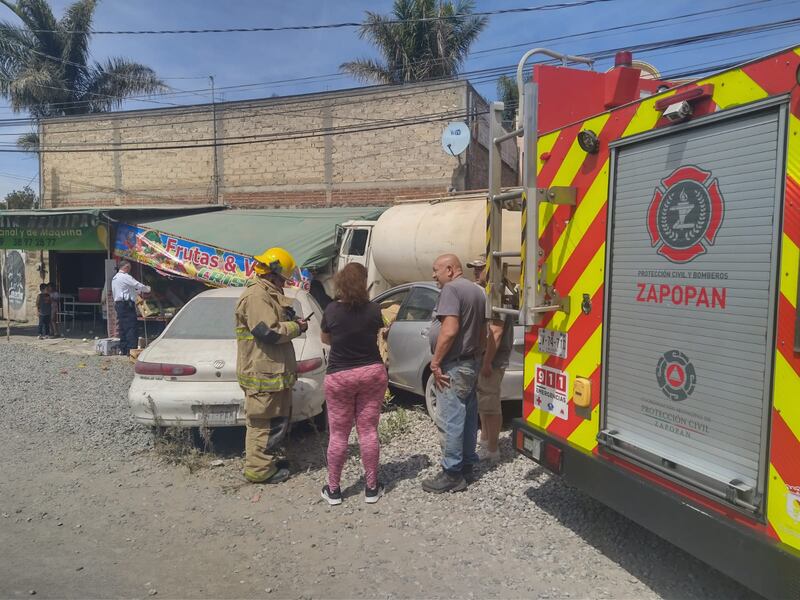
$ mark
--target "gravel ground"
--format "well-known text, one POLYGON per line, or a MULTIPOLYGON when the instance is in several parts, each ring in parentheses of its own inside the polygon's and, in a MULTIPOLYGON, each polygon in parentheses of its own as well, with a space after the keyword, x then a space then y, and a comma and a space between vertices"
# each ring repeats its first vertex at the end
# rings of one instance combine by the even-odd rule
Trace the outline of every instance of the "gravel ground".
POLYGON ((389 490, 378 505, 364 505, 359 460, 351 456, 343 476, 345 504, 330 508, 318 498, 324 479, 324 436, 302 426, 293 432, 289 451, 296 473, 289 481, 276 487, 244 485, 239 478, 242 430, 226 430, 214 435, 215 453, 201 455, 155 442, 147 429, 132 425, 125 398, 133 367, 123 359, 53 353, 39 343, 0 343, 0 417, 10 432, 0 438, 4 477, 0 478, 0 535, 7 552, 0 564, 0 598, 35 594, 46 597, 270 597, 289 598, 348 597, 667 598, 750 598, 754 595, 726 577, 561 482, 511 450, 507 432, 503 434, 501 464, 483 471, 466 492, 436 496, 421 492, 420 480, 436 472, 439 453, 435 430, 424 412, 410 408, 385 414, 383 428, 391 437, 382 447, 382 476, 389 490))

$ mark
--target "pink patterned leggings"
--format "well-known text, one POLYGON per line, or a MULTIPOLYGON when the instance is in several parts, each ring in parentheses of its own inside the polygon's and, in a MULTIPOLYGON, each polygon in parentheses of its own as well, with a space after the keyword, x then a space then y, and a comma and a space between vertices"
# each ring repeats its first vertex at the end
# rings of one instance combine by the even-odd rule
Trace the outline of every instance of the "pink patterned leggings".
POLYGON ((378 482, 379 446, 377 428, 388 379, 385 367, 382 363, 339 371, 325 376, 324 384, 328 414, 329 434, 329 441, 327 453, 328 469, 328 484, 331 490, 339 489, 341 473, 347 456, 349 436, 355 422, 357 430, 360 449, 367 487, 375 488, 378 482))

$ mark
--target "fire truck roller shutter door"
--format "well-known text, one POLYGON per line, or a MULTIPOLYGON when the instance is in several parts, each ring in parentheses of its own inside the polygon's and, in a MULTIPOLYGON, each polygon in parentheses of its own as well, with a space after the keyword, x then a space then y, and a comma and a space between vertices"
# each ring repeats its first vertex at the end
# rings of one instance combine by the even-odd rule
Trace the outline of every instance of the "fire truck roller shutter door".
POLYGON ((632 457, 739 506, 755 510, 763 498, 768 440, 768 423, 780 213, 781 180, 784 157, 784 106, 772 106, 740 111, 726 118, 723 113, 698 121, 695 126, 668 129, 618 147, 612 192, 608 267, 611 284, 607 292, 605 408, 601 437, 632 457))

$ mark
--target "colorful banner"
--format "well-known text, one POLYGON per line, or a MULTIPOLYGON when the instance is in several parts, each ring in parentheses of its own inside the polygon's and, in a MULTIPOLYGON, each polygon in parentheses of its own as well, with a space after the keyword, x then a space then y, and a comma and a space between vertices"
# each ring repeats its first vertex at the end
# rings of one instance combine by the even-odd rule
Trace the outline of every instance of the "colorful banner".
MULTIPOLYGON (((198 280, 215 287, 243 287, 254 274, 255 261, 252 256, 245 255, 146 228, 120 223, 117 227, 115 246, 115 255, 150 266, 162 272, 182 277, 198 280)), ((296 282, 296 287, 310 288, 310 279, 307 272, 302 271, 300 280, 296 282)))
POLYGON ((0 227, 0 249, 45 250, 76 251, 100 251, 105 250, 108 237, 106 226, 101 224, 97 226, 79 227, 0 227))

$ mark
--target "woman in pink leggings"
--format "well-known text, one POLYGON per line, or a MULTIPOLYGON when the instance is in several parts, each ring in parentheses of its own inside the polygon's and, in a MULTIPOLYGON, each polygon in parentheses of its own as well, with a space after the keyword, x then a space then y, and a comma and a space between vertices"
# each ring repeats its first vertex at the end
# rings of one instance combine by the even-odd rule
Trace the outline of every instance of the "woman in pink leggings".
POLYGON ((321 325, 323 342, 332 346, 324 383, 329 427, 329 442, 327 454, 328 470, 328 481, 322 490, 322 497, 331 505, 341 504, 340 476, 347 456, 349 436, 355 422, 366 480, 365 502, 376 503, 384 492, 378 478, 379 448, 377 428, 388 379, 377 345, 377 336, 384 323, 378 305, 369 301, 367 289, 367 270, 361 264, 349 263, 335 277, 336 301, 329 304, 325 310, 321 325))

